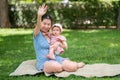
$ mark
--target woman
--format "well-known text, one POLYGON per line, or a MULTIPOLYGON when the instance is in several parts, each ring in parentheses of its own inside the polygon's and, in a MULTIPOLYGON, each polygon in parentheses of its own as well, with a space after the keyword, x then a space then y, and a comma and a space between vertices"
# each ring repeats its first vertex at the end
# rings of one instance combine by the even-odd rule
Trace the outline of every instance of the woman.
MULTIPOLYGON (((63 58, 57 55, 55 55, 55 60, 52 60, 46 57, 46 56, 49 52, 50 44, 49 45, 50 40, 48 36, 48 31, 50 30, 52 23, 52 18, 48 15, 44 14, 47 12, 47 7, 44 3, 43 5, 39 7, 37 15, 37 23, 34 29, 34 46, 36 54, 37 65, 37 69, 43 71, 47 73, 60 72, 64 70, 67 71, 71 72, 75 71, 79 68, 84 66, 85 64, 82 62, 79 63, 71 61, 65 58, 63 58)), ((56 47, 59 45, 55 45, 56 47)), ((62 43, 61 46, 62 44, 64 48, 64 46, 62 43)))

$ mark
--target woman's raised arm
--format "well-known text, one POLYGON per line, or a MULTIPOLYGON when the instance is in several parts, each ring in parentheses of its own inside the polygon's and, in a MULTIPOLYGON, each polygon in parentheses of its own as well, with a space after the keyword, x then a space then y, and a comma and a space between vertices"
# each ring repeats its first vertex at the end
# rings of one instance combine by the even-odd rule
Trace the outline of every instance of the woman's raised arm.
POLYGON ((37 23, 34 29, 34 36, 36 37, 40 30, 41 23, 41 19, 43 15, 47 12, 47 6, 45 4, 41 4, 43 5, 39 7, 37 14, 37 23))

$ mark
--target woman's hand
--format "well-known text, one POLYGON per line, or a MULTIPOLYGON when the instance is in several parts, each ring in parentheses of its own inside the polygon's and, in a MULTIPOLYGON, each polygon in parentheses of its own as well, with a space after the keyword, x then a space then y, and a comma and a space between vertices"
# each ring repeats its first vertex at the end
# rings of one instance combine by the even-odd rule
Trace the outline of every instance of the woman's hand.
POLYGON ((43 5, 39 7, 38 12, 38 16, 43 16, 47 11, 47 6, 45 4, 41 4, 43 5))

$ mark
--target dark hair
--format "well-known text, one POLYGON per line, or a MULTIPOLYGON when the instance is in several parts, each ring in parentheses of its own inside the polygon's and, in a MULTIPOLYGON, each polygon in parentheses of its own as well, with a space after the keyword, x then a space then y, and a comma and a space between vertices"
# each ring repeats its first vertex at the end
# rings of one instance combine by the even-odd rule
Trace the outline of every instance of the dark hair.
POLYGON ((52 17, 50 15, 46 14, 44 14, 41 19, 43 21, 45 19, 50 19, 52 23, 52 17))

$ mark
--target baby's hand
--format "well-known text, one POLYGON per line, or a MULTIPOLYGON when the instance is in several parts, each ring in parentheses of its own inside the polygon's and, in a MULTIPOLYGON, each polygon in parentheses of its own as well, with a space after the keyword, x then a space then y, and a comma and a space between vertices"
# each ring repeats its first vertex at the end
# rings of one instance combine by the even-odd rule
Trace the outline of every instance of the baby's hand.
POLYGON ((61 42, 63 41, 59 38, 57 38, 58 43, 59 42, 61 42))
POLYGON ((61 45, 59 44, 61 43, 58 42, 54 43, 54 45, 52 45, 55 49, 61 45))

